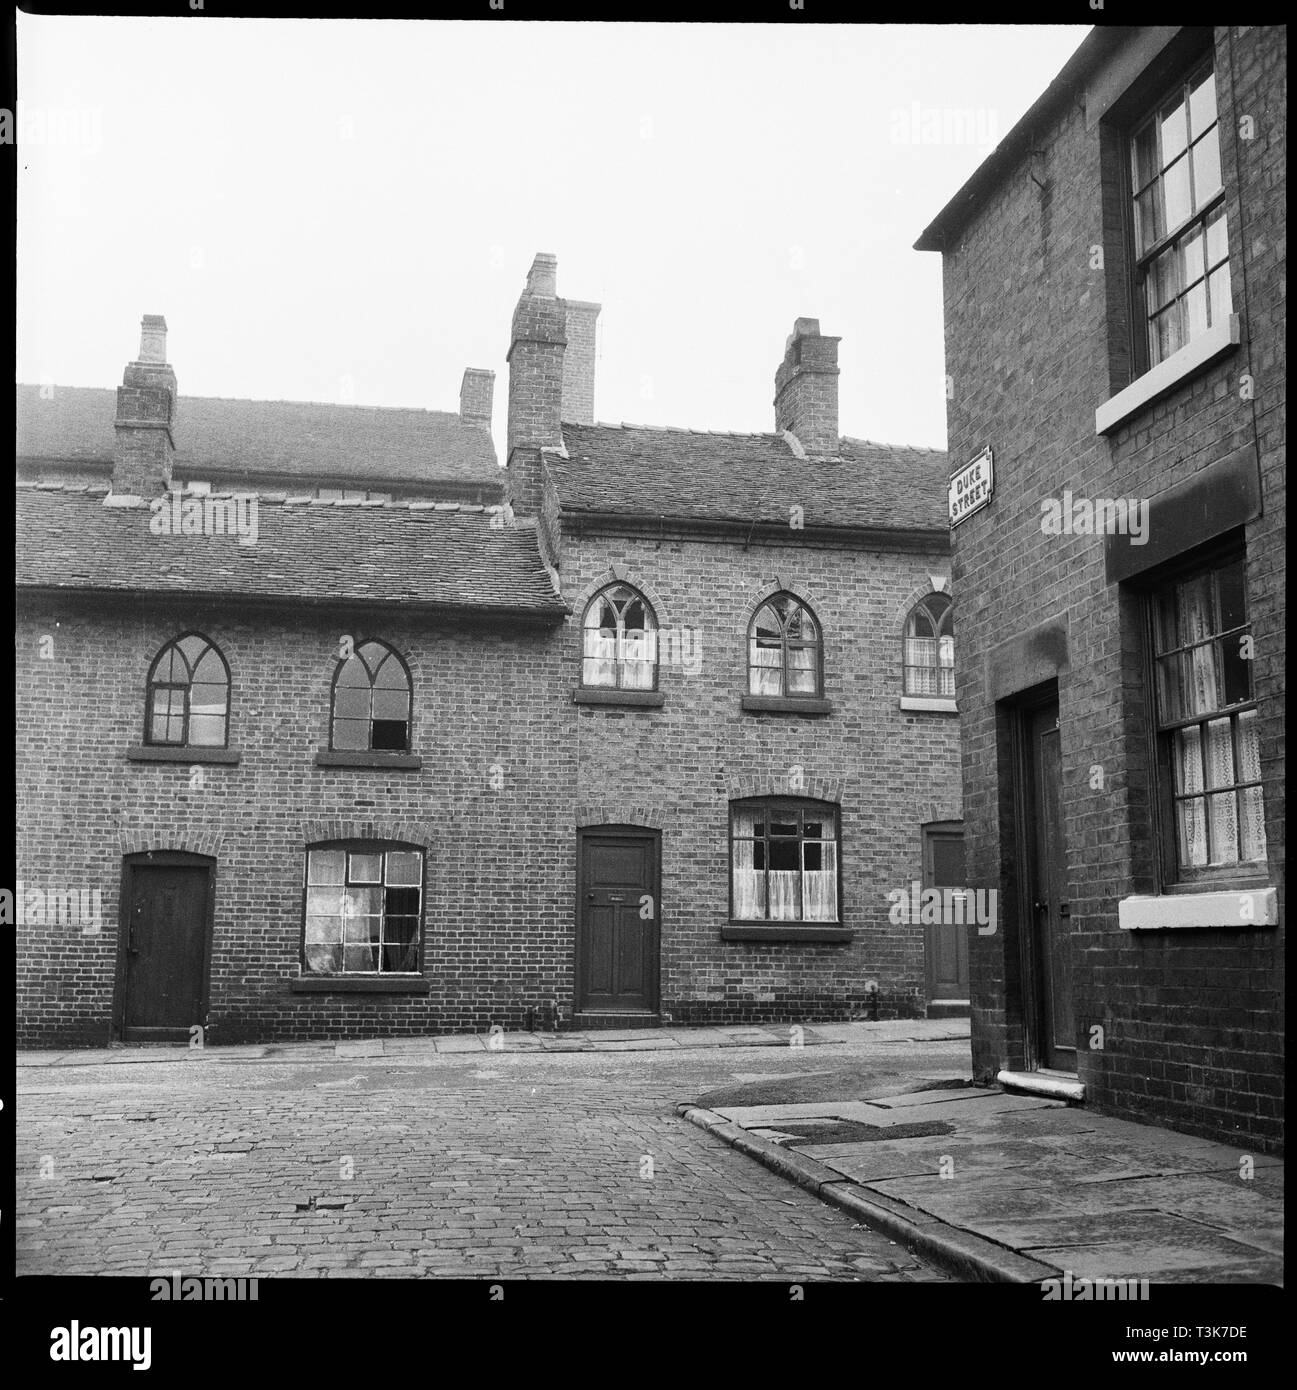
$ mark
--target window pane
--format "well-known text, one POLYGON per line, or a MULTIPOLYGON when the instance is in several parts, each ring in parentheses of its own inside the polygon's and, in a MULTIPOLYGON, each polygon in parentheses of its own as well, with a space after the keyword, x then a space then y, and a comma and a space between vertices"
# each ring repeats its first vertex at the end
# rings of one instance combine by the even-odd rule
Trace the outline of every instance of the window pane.
POLYGON ((1230 705, 1251 699, 1251 661, 1242 657, 1243 641, 1246 634, 1239 633, 1221 640, 1219 644, 1219 656, 1222 676, 1223 694, 1222 705, 1230 705))
POLYGON ((349 881, 353 883, 381 883, 381 874, 382 854, 352 853, 349 855, 348 874, 349 881))
MULTIPOLYGON (((343 910, 343 904, 346 894, 340 885, 313 886, 308 887, 306 908, 308 917, 308 939, 312 939, 309 928, 309 919, 327 917, 334 920, 340 920, 343 910)), ((318 939, 336 939, 328 937, 319 937, 318 939)))
POLYGON ((837 900, 837 847, 835 843, 827 842, 820 846, 805 846, 806 850, 815 849, 821 852, 822 864, 817 872, 809 863, 803 877, 804 919, 811 921, 836 921, 838 917, 837 900))
POLYGON ((1164 210, 1167 231, 1172 231, 1188 218, 1192 210, 1190 196, 1189 161, 1187 157, 1183 157, 1165 171, 1162 181, 1164 210))
POLYGON ((1178 303, 1172 305, 1156 317, 1150 325, 1150 348, 1155 362, 1159 362, 1171 356, 1183 346, 1184 340, 1181 307, 1178 303))
POLYGON ((349 686, 357 686, 368 689, 372 683, 364 663, 354 655, 343 663, 338 673, 336 683, 338 687, 349 686))
POLYGON ((1142 254, 1165 234, 1166 226, 1163 209, 1161 180, 1159 179, 1136 198, 1136 225, 1138 254, 1142 254))
POLYGON ((1232 864, 1238 862, 1238 846, 1236 800, 1233 791, 1225 794, 1209 796, 1207 800, 1210 834, 1211 854, 1209 862, 1215 864, 1232 864))
POLYGON ((1183 269, 1182 283, 1187 286, 1202 278, 1205 272, 1204 255, 1204 235, 1201 227, 1197 227, 1178 243, 1181 253, 1181 262, 1183 269))
POLYGON ((381 906, 381 889, 377 887, 366 887, 349 884, 340 905, 341 915, 345 917, 375 917, 379 914, 381 906))
POLYGON ((351 751, 369 750, 369 720, 339 719, 334 720, 333 731, 333 747, 338 750, 351 751))
POLYGON ((1243 561, 1239 559, 1216 570, 1216 586, 1221 630, 1226 631, 1242 626, 1247 623, 1246 606, 1246 593, 1243 561))
POLYGON ((392 719, 404 722, 408 719, 410 699, 409 694, 404 688, 398 689, 375 688, 373 692, 373 715, 375 719, 392 719))
POLYGON ((386 856, 386 882, 390 885, 420 885, 422 880, 422 857, 418 852, 400 851, 391 851, 386 856))
POLYGON ((200 656, 210 646, 205 638, 196 634, 190 634, 184 638, 177 644, 186 659, 190 670, 192 671, 200 656))
POLYGON ((797 821, 780 818, 776 818, 771 821, 769 828, 769 834, 773 836, 796 836, 798 832, 797 821))
POLYGON ((750 644, 750 694, 779 696, 782 692, 782 646, 763 645, 759 640, 754 639, 750 644))
POLYGON ((225 741, 225 721, 223 715, 204 715, 191 713, 188 738, 188 746, 197 747, 222 747, 225 741))
POLYGON ((1164 166, 1168 165, 1185 149, 1187 142, 1186 113, 1183 96, 1178 96, 1163 109, 1159 116, 1159 121, 1161 136, 1161 159, 1164 166))
POLYGON ((1184 702, 1182 684, 1182 664, 1178 653, 1156 659, 1156 672, 1157 700, 1159 718, 1165 723, 1178 720, 1184 716, 1184 702))
POLYGON ((1178 855, 1181 866, 1197 868, 1206 866, 1207 860, 1206 824, 1204 803, 1200 797, 1178 803, 1176 812, 1178 827, 1178 855))
POLYGON ((345 945, 344 950, 344 964, 346 973, 373 973, 377 971, 379 948, 375 946, 345 945))
POLYGON ((1207 309, 1207 285, 1201 281, 1189 290, 1186 296, 1187 324, 1187 332, 1190 339, 1204 332, 1208 326, 1207 309))
POLYGON ((307 916, 306 929, 306 942, 311 943, 340 943, 343 938, 343 921, 342 917, 316 914, 307 916))
POLYGON ((1213 324, 1221 323, 1227 320, 1232 311, 1232 297, 1228 261, 1208 277, 1211 320, 1213 324))
POLYGON ((1221 170, 1218 137, 1218 127, 1215 127, 1192 148, 1195 208, 1200 208, 1214 197, 1222 187, 1221 170))
POLYGON ((383 689, 408 692, 409 684, 406 673, 401 664, 393 654, 389 653, 378 669, 374 682, 375 686, 383 689))
POLYGON ((1133 138, 1133 185, 1136 192, 1144 188, 1158 171, 1156 143, 1156 125, 1151 122, 1133 138))
MULTIPOLYGON (((746 838, 735 838, 732 849, 733 914, 737 920, 762 920, 765 916, 765 876, 757 867, 755 851, 762 846, 746 838)), ((751 812, 735 812, 736 830, 751 823, 751 812)))
POLYGON ((1206 725, 1206 774, 1208 787, 1213 788, 1231 787, 1235 783, 1233 749, 1232 720, 1225 718, 1212 721, 1206 725))
POLYGON ((1171 247, 1153 260, 1148 267, 1147 288, 1149 314, 1154 313, 1170 303, 1177 295, 1183 282, 1181 278, 1181 261, 1176 248, 1171 247))
POLYGON ((340 944, 316 943, 307 942, 305 952, 307 970, 312 973, 329 974, 341 973, 344 947, 340 944))
POLYGON ((793 871, 800 867, 799 843, 795 840, 772 840, 769 845, 769 868, 773 871, 793 871))
POLYGON ((1173 759, 1175 778, 1175 790, 1178 795, 1203 790, 1203 777, 1199 729, 1195 726, 1176 731, 1173 740, 1173 759))
POLYGON ((1197 715, 1212 713, 1221 706, 1215 659, 1217 643, 1206 643, 1190 650, 1184 657, 1188 700, 1187 715, 1197 715))
POLYGON ((1207 248, 1207 264, 1210 269, 1228 257, 1227 219, 1223 207, 1214 213, 1206 222, 1207 248))
POLYGON ((380 919, 376 916, 343 916, 344 943, 348 945, 369 944, 378 942, 380 934, 380 919))
POLYGON ((1262 791, 1261 787, 1249 787, 1239 792, 1241 818, 1240 835, 1240 858, 1246 861, 1257 861, 1264 860, 1266 853, 1262 791))
POLYGON ((1189 103, 1190 121, 1190 133, 1193 138, 1197 138, 1216 120, 1217 114, 1214 73, 1209 69, 1200 77, 1190 93, 1189 103))
POLYGON ((371 695, 370 687, 366 684, 362 687, 345 687, 339 684, 334 693, 334 712, 338 718, 368 718, 370 713, 371 695))
POLYGON ((311 850, 308 856, 308 882, 314 884, 342 884, 344 880, 345 853, 340 850, 311 850))
POLYGON ((419 909, 420 891, 418 887, 387 887, 384 896, 384 910, 386 914, 398 916, 416 916, 419 909))

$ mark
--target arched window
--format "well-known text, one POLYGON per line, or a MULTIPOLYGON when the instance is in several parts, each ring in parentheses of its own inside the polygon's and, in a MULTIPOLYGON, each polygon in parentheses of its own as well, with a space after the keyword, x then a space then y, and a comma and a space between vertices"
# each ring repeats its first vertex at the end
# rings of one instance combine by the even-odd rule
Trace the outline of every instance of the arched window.
POLYGON ((583 622, 583 655, 582 684, 586 686, 641 690, 657 689, 657 622, 652 607, 640 593, 624 582, 607 587, 594 596, 585 610, 583 622))
POLYGON ((335 750, 360 750, 409 751, 410 741, 411 679, 405 664, 393 648, 381 640, 372 639, 355 644, 352 655, 340 660, 333 680, 331 746, 335 750))
POLYGON ((821 640, 819 627, 808 607, 787 592, 774 595, 758 609, 749 628, 749 695, 791 697, 818 697, 821 693, 821 640))
POLYGON ((201 633, 186 633, 168 642, 153 661, 147 680, 145 744, 183 747, 227 747, 230 674, 224 658, 217 647, 201 633))
POLYGON ((904 695, 954 699, 955 695, 953 605, 948 596, 934 593, 918 602, 907 617, 904 634, 904 695))

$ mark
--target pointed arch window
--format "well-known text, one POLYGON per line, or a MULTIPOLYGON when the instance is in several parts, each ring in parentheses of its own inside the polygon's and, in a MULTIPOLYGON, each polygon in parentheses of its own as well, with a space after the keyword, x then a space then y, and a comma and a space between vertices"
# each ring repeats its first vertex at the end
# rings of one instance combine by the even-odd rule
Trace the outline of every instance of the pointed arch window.
POLYGON ((919 601, 911 610, 905 622, 903 665, 903 694, 913 696, 955 699, 953 604, 948 596, 934 593, 919 601))
POLYGON ((340 659, 333 679, 331 733, 331 750, 408 752, 410 745, 411 709, 411 678, 407 667, 395 649, 382 640, 370 639, 356 644, 350 656, 340 659))
POLYGON ((616 583, 605 588, 595 595, 586 608, 583 620, 583 653, 582 686, 645 691, 655 690, 657 686, 657 619, 652 607, 644 596, 628 584, 616 583))
POLYGON ((227 747, 230 679, 228 666, 219 649, 204 635, 193 631, 172 639, 162 648, 151 665, 147 681, 145 743, 154 746, 221 748, 227 747))
POLYGON ((768 599, 756 612, 749 629, 749 694, 756 696, 789 697, 819 697, 822 692, 822 648, 820 627, 809 608, 790 593, 782 592, 768 599))

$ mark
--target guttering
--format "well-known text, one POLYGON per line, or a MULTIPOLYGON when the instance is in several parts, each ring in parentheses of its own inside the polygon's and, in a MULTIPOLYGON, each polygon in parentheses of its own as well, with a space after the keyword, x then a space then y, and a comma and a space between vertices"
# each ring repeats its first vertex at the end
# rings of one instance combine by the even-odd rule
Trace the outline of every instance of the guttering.
POLYGON ((560 526, 578 533, 583 530, 597 530, 619 534, 706 536, 740 540, 757 539, 764 541, 781 540, 794 545, 804 544, 808 539, 839 543, 850 541, 864 548, 928 550, 935 548, 949 550, 950 538, 948 527, 805 526, 794 530, 783 522, 730 518, 674 517, 649 513, 572 510, 563 509, 559 513, 560 526))

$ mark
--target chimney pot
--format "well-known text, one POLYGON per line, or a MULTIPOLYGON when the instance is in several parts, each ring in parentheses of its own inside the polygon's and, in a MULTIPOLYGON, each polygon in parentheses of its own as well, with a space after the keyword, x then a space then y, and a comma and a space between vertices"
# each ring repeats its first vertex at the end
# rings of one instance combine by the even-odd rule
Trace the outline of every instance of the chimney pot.
POLYGON ((556 286, 557 276, 557 257, 552 253, 537 253, 527 278, 526 294, 547 297, 555 297, 557 292, 556 286))
POLYGON ((141 322, 141 338, 139 354, 136 360, 142 363, 164 364, 166 360, 166 345, 167 325, 164 317, 160 315, 144 315, 141 322))

